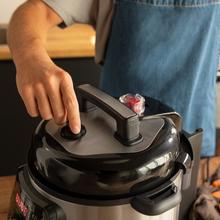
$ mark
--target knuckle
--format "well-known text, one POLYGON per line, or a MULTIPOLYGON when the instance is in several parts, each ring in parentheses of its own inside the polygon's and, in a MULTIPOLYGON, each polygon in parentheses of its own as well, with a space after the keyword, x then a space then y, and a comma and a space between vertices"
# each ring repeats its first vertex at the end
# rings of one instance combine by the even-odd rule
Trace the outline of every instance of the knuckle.
POLYGON ((21 91, 19 91, 21 95, 21 96, 26 97, 28 96, 30 92, 30 88, 32 88, 28 85, 24 85, 18 89, 21 91))
POLYGON ((54 78, 54 74, 50 72, 51 73, 47 72, 44 74, 44 76, 43 80, 46 82, 52 80, 54 78))
POLYGON ((54 82, 55 80, 53 75, 49 76, 44 82, 45 86, 51 88, 53 88, 54 84, 54 82))
POLYGON ((56 119, 60 119, 64 117, 65 115, 65 114, 63 110, 64 109, 60 109, 56 111, 55 110, 54 115, 56 119))
POLYGON ((66 85, 70 83, 71 78, 68 73, 63 70, 57 70, 52 73, 48 74, 47 74, 43 81, 45 85, 46 86, 50 88, 53 88, 57 83, 58 82, 65 83, 66 85))
POLYGON ((56 116, 56 118, 58 121, 62 121, 65 116, 65 114, 61 112, 62 113, 58 113, 56 116))
POLYGON ((34 91, 37 92, 41 92, 43 88, 43 84, 40 82, 38 82, 34 84, 33 87, 34 91))
POLYGON ((67 83, 71 83, 72 82, 72 78, 71 78, 70 74, 64 71, 60 73, 59 78, 60 78, 62 82, 67 83))
POLYGON ((53 72, 49 71, 45 71, 41 80, 42 80, 42 82, 44 85, 49 86, 53 85, 55 80, 56 80, 56 74, 53 72))
POLYGON ((56 74, 61 77, 65 77, 66 73, 65 71, 61 69, 62 70, 58 70, 57 69, 56 74))
POLYGON ((20 88, 18 89, 18 93, 23 100, 24 101, 25 101, 28 95, 27 96, 27 92, 20 88))
POLYGON ((49 74, 50 77, 55 78, 59 78, 59 79, 63 77, 65 77, 66 73, 65 71, 59 68, 55 68, 57 69, 54 69, 52 73, 49 74))
POLYGON ((66 71, 62 70, 59 70, 56 72, 57 76, 58 76, 63 79, 67 78, 69 75, 66 71))

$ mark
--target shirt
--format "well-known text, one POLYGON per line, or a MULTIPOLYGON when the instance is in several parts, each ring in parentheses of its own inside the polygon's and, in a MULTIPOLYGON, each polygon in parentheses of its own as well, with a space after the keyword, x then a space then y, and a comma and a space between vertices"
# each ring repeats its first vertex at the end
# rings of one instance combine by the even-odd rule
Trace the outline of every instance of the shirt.
POLYGON ((105 50, 110 30, 111 24, 114 8, 113 6, 114 4, 113 0, 67 0, 63 1, 57 0, 43 0, 46 4, 54 10, 63 20, 63 23, 59 27, 65 27, 73 25, 75 23, 83 23, 92 25, 96 31, 96 42, 95 51, 96 49, 95 62, 99 63, 103 62, 104 58, 105 50))

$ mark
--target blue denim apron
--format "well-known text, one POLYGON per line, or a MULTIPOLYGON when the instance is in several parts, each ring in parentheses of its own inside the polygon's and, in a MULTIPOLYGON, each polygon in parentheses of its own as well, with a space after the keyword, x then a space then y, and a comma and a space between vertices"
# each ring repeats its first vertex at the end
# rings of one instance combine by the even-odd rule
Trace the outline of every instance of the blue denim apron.
POLYGON ((126 93, 137 93, 155 98, 169 105, 182 115, 183 119, 183 128, 189 132, 193 132, 200 127, 204 129, 204 133, 202 149, 202 156, 212 156, 215 152, 215 95, 216 75, 218 63, 220 20, 220 0, 116 0, 115 10, 111 32, 102 73, 101 85, 104 90, 114 96, 119 96, 126 93))

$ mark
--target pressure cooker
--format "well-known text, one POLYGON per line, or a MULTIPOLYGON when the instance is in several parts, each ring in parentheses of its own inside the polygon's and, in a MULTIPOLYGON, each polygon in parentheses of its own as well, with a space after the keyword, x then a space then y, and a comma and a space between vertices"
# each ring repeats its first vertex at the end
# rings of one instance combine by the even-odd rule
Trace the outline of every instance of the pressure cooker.
POLYGON ((15 186, 13 191, 8 219, 13 220, 17 219, 34 220, 134 220, 174 220, 178 219, 180 202, 182 197, 182 189, 189 187, 193 162, 193 144, 190 140, 194 135, 200 137, 201 130, 194 134, 186 134, 182 129, 181 116, 174 111, 163 113, 164 104, 154 99, 146 99, 145 115, 140 116, 113 97, 90 85, 86 84, 78 87, 77 91, 80 104, 81 130, 79 134, 73 134, 67 124, 60 126, 52 120, 41 122, 34 133, 28 155, 27 163, 18 169, 15 186), (152 114, 156 108, 158 114, 152 114))

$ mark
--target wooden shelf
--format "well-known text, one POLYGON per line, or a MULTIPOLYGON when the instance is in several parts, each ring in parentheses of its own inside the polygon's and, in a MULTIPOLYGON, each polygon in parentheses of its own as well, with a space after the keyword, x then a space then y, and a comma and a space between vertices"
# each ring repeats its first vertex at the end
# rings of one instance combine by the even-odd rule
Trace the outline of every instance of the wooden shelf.
MULTIPOLYGON (((95 32, 93 28, 91 26, 87 25, 86 25, 77 24, 72 26, 65 29, 61 29, 57 27, 54 28, 49 31, 47 41, 46 48, 50 57, 53 58, 63 58, 90 57, 94 57, 95 53, 95 32)), ((0 44, 0 60, 7 60, 11 59, 11 55, 8 46, 5 44, 0 44)))

